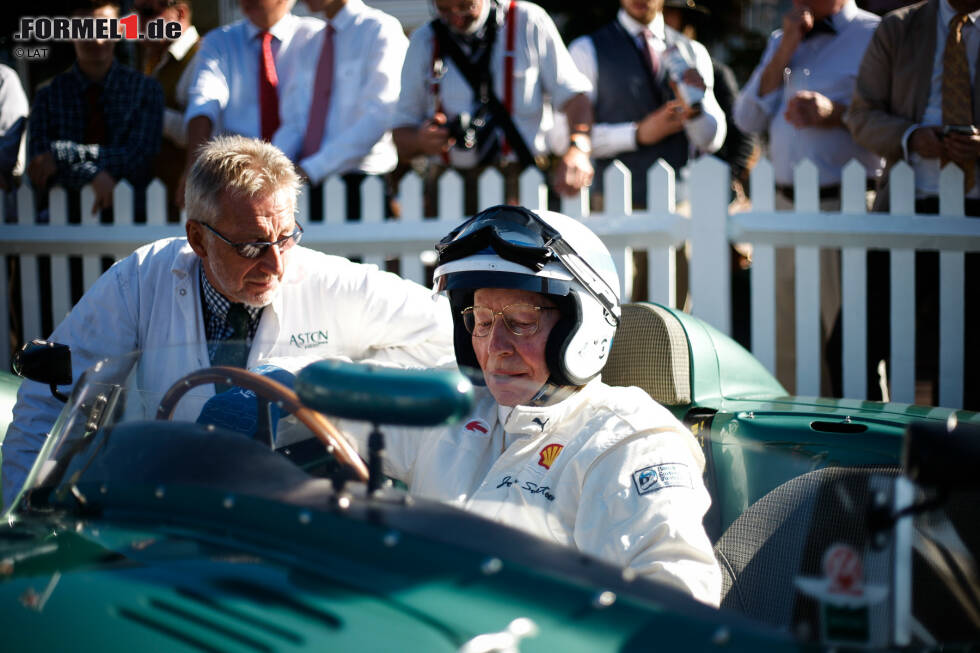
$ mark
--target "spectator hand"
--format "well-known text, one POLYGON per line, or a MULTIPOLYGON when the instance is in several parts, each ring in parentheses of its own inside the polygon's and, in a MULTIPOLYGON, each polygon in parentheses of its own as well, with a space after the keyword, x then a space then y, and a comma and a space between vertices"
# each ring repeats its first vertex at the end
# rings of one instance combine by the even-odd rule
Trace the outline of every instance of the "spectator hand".
POLYGON ((689 115, 689 110, 681 100, 674 99, 664 104, 656 110, 648 114, 637 124, 636 139, 638 145, 649 145, 654 144, 673 134, 682 130, 689 115))
POLYGON ((910 152, 913 152, 924 158, 939 158, 946 155, 946 151, 942 135, 941 129, 937 127, 920 127, 913 131, 908 140, 908 148, 910 152))
POLYGON ((829 98, 817 92, 804 90, 796 93, 788 102, 784 117, 790 124, 797 128, 812 127, 828 127, 833 126, 834 104, 829 98))
POLYGON ((787 49, 790 52, 794 51, 802 40, 803 36, 813 28, 814 22, 814 18, 812 13, 809 8, 793 6, 783 17, 783 37, 780 46, 787 49))
POLYGON ((962 164, 977 159, 980 154, 980 134, 975 134, 949 133, 944 138, 942 142, 945 149, 946 156, 953 161, 962 164))
POLYGON ((95 196, 95 200, 92 207, 92 214, 96 214, 101 210, 112 206, 113 200, 113 191, 116 181, 109 173, 101 169, 91 181, 95 196))
POLYGON ((594 174, 594 170, 588 155, 574 147, 570 147, 562 157, 555 171, 554 182, 555 188, 560 195, 573 195, 583 188, 591 185, 594 174))
POLYGON ((35 156, 30 162, 27 169, 27 173, 35 190, 45 190, 52 176, 56 175, 57 167, 53 154, 49 152, 45 152, 35 156))
POLYGON ((438 111, 431 120, 425 122, 419 129, 417 133, 417 141, 419 150, 427 155, 438 155, 447 151, 453 142, 446 127, 447 121, 446 115, 438 111))

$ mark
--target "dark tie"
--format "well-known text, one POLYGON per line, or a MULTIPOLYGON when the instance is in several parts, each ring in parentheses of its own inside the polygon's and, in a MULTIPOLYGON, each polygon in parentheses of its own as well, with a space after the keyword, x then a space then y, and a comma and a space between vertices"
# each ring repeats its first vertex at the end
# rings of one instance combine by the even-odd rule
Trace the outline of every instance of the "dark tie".
POLYGON ((85 129, 84 142, 88 144, 104 144, 106 136, 106 125, 104 109, 101 97, 101 86, 97 84, 90 84, 85 93, 86 109, 86 125, 85 129))
MULTIPOLYGON (((249 316, 245 306, 240 303, 233 303, 229 309, 226 318, 228 324, 231 328, 230 335, 219 343, 212 360, 212 366, 228 366, 244 368, 247 364, 248 350, 246 339, 248 334, 249 316)), ((216 392, 220 393, 230 387, 222 384, 216 384, 216 392)))
POLYGON ((641 40, 643 49, 651 68, 654 77, 657 78, 659 76, 660 66, 659 58, 655 50, 651 47, 650 43, 653 37, 652 32, 648 29, 644 29, 641 33, 641 40))
POLYGON ((272 137, 279 125, 279 118, 278 79, 271 47, 273 35, 266 30, 260 33, 261 45, 259 63, 259 88, 261 136, 263 140, 271 141, 272 137))
POLYGON ((302 148, 301 157, 305 158, 314 154, 319 150, 323 137, 330 104, 334 69, 334 29, 332 25, 327 25, 317 68, 309 117, 302 148))
MULTIPOLYGON (((973 115, 971 83, 965 43, 962 31, 969 18, 967 14, 959 14, 951 20, 943 57, 942 98, 942 119, 944 125, 973 125, 973 115)), ((968 192, 975 184, 975 159, 962 163, 964 170, 964 191, 968 192)))
POLYGON ((825 34, 836 35, 837 32, 833 25, 832 19, 830 17, 826 17, 814 22, 813 28, 803 36, 804 40, 811 38, 820 34, 825 34))

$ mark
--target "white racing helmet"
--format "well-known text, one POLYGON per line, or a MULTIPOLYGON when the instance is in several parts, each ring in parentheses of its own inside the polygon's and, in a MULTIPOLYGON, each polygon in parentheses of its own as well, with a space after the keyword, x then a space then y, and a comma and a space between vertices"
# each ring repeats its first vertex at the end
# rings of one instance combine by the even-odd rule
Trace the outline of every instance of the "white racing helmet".
POLYGON ((437 244, 438 260, 433 276, 436 290, 447 292, 453 312, 455 353, 460 367, 478 367, 470 336, 464 327, 461 311, 472 304, 475 290, 483 288, 504 288, 523 289, 547 295, 558 305, 562 316, 549 335, 545 354, 551 375, 549 381, 558 386, 579 386, 594 378, 603 368, 620 318, 619 279, 611 256, 602 241, 582 223, 559 213, 547 211, 534 212, 522 207, 499 205, 480 212, 457 227, 437 244))

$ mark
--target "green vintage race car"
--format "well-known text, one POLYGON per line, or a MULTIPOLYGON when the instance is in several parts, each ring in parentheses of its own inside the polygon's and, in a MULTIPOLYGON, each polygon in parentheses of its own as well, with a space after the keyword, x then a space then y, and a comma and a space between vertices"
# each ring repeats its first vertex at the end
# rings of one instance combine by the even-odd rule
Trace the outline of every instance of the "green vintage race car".
MULTIPOLYGON (((137 391, 127 377, 138 354, 91 368, 76 385, 17 502, 7 508, 0 532, 0 648, 6 651, 504 651, 803 650, 818 648, 967 649, 980 645, 980 590, 975 559, 978 542, 974 471, 980 450, 977 414, 915 406, 791 397, 751 355, 726 337, 689 315, 652 304, 628 304, 603 377, 607 383, 639 385, 686 422, 700 440, 708 462, 705 476, 714 504, 705 521, 725 577, 723 609, 712 610, 673 590, 563 547, 441 504, 411 497, 377 473, 381 446, 363 462, 331 429, 327 414, 387 424, 436 424, 466 414, 470 384, 458 373, 386 371, 322 361, 302 370, 293 391, 244 371, 197 370, 161 397, 137 391), (247 387, 258 396, 256 437, 170 418, 179 402, 193 402, 200 386, 218 381, 247 387), (270 436, 272 406, 292 414, 282 420, 304 436, 277 450, 270 436)), ((58 378, 58 361, 43 355, 28 365, 34 378, 58 378)), ((0 429, 6 430, 15 382, 0 378, 0 429)))

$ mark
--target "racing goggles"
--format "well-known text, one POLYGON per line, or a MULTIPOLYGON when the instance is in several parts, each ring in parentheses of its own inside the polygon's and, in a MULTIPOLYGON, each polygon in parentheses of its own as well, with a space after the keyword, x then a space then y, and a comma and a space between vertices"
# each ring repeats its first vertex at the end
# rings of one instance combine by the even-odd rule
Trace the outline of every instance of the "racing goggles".
POLYGON ((246 259, 256 259, 264 255, 267 249, 272 246, 276 246, 280 252, 284 252, 300 242, 303 232, 301 225, 296 221, 294 231, 290 234, 272 242, 264 241, 258 241, 243 243, 236 243, 231 241, 211 226, 206 223, 199 221, 197 222, 203 226, 225 243, 235 249, 238 255, 246 259))
POLYGON ((501 206, 484 210, 466 221, 443 238, 436 246, 438 257, 437 266, 491 251, 501 258, 539 272, 550 262, 558 263, 603 307, 610 323, 619 326, 620 309, 615 292, 589 263, 572 248, 560 233, 536 214, 522 207, 501 206))

